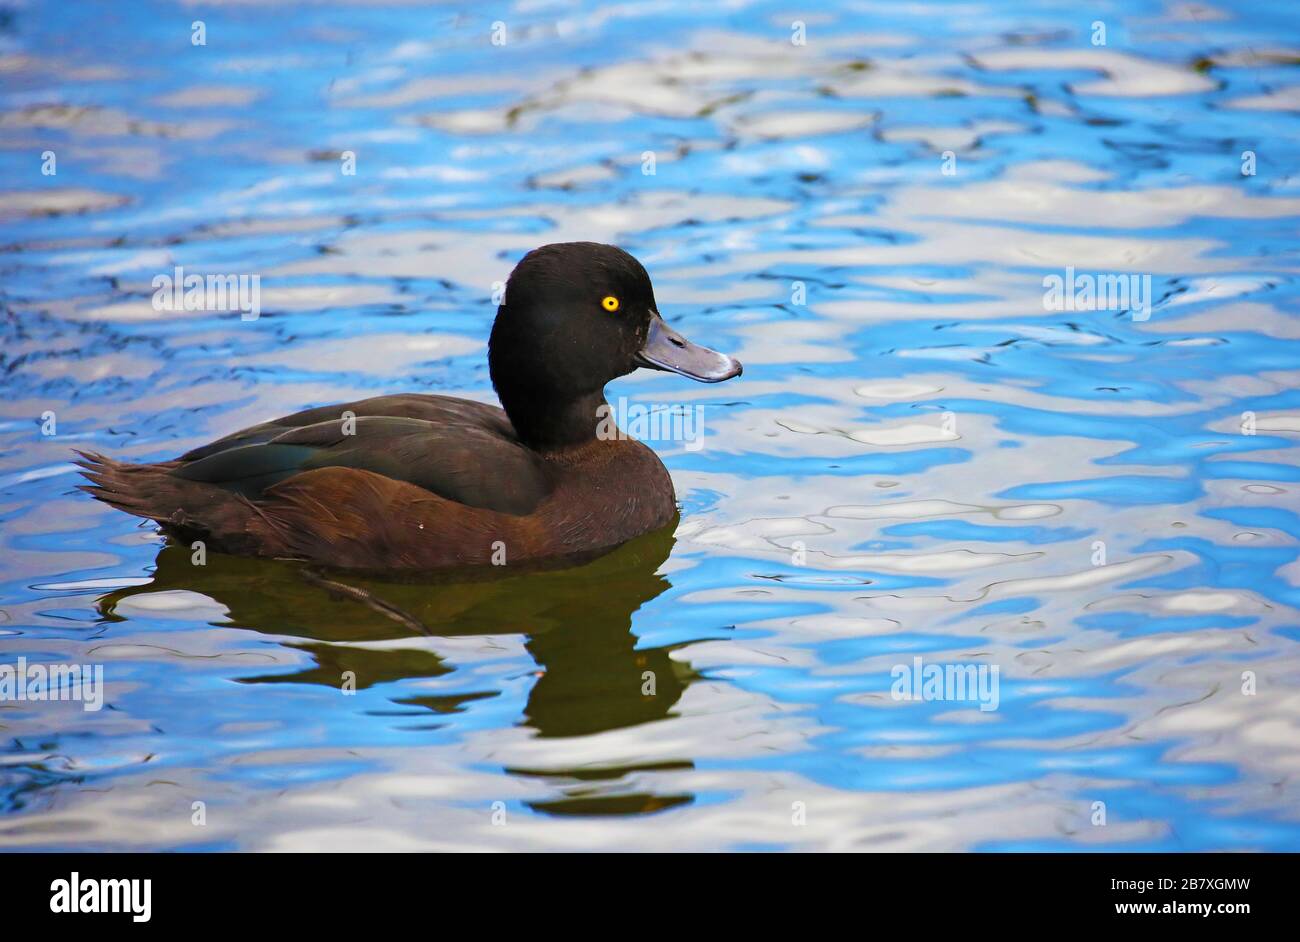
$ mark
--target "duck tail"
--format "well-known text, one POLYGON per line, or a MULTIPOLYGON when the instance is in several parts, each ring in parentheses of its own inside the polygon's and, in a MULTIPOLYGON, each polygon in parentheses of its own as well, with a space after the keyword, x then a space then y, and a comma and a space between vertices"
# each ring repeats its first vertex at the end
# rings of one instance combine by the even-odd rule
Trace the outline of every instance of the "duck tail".
POLYGON ((208 541, 210 548, 248 555, 293 555, 281 549, 285 539, 284 527, 261 508, 243 496, 209 483, 189 480, 170 473, 185 463, 179 460, 156 463, 138 464, 119 461, 97 453, 77 451, 82 475, 92 483, 77 487, 95 498, 129 514, 156 521, 168 535, 186 542, 196 539, 208 541))
POLYGON ((173 476, 169 472, 177 463, 134 464, 113 459, 101 454, 76 450, 79 459, 74 462, 82 469, 80 473, 91 482, 77 487, 95 498, 127 513, 175 526, 185 526, 187 522, 176 517, 183 517, 180 489, 186 482, 173 476))

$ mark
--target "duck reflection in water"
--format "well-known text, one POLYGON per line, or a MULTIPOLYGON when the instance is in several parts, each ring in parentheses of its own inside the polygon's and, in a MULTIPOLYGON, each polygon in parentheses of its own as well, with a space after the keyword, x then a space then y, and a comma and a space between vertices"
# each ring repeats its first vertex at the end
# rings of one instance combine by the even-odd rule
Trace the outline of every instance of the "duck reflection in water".
MULTIPOLYGON (((189 591, 211 598, 229 612, 221 626, 243 628, 283 638, 282 645, 310 654, 315 665, 297 672, 240 678, 244 684, 305 683, 339 688, 350 671, 357 689, 451 674, 457 667, 428 649, 361 647, 354 642, 379 642, 421 635, 451 637, 520 633, 540 672, 529 694, 521 722, 542 737, 577 737, 665 719, 696 675, 686 662, 670 658, 671 646, 639 649, 631 628, 633 613, 672 587, 659 570, 674 544, 674 524, 632 541, 593 562, 569 568, 510 573, 475 571, 395 581, 335 572, 299 563, 209 554, 205 565, 194 565, 190 548, 175 543, 160 550, 152 582, 115 591, 99 599, 100 614, 108 621, 123 621, 116 609, 133 596, 168 591, 189 591)), ((642 813, 692 800, 684 795, 588 794, 592 781, 616 779, 644 767, 508 770, 518 775, 568 778, 584 783, 563 800, 533 806, 548 813, 642 813)), ((453 693, 394 696, 394 717, 447 716, 470 709, 473 701, 499 696, 497 689, 453 693)))

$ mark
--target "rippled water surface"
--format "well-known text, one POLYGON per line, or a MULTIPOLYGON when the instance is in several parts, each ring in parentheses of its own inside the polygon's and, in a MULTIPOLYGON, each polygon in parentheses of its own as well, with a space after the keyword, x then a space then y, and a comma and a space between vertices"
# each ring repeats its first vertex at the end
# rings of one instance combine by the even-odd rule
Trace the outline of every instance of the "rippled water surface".
POLYGON ((489 4, 88 2, 63 0, 0 8, 0 368, 0 650, 4 662, 103 664, 107 706, 0 701, 0 847, 134 849, 1300 849, 1300 467, 1300 333, 1296 285, 1300 176, 1300 31, 1293 3, 933 4, 489 4), (469 582, 348 580, 364 601, 286 563, 211 557, 203 568, 142 523, 76 492, 72 448, 160 460, 249 424, 309 406, 410 389, 492 400, 484 359, 494 285, 531 246, 577 238, 622 244, 650 268, 663 314, 686 335, 742 358, 745 376, 714 388, 644 371, 611 385, 610 400, 704 407, 704 447, 657 440, 683 506, 682 523, 582 568, 469 582), (262 316, 154 309, 151 279, 175 268, 262 276, 262 316), (1150 317, 1123 310, 1045 310, 1043 278, 1067 268, 1151 276, 1150 317), (891 669, 923 661, 998 667, 999 704, 894 698, 891 669))

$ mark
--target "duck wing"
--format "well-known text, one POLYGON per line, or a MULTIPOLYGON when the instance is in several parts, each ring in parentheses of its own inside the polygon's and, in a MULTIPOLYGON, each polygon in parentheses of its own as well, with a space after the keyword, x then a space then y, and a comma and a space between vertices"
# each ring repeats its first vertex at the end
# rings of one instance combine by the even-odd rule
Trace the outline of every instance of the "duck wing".
POLYGON ((372 472, 392 480, 405 482, 462 505, 516 515, 528 515, 551 490, 550 478, 538 457, 514 438, 513 430, 501 410, 483 404, 446 397, 389 397, 311 410, 244 430, 184 455, 169 474, 187 480, 212 484, 255 501, 268 489, 305 472, 326 468, 348 468, 372 472), (381 414, 398 410, 406 415, 381 414))
POLYGON ((423 394, 398 394, 309 409, 243 429, 188 452, 180 457, 181 462, 195 461, 240 445, 266 443, 291 429, 342 419, 348 414, 358 417, 384 417, 422 419, 443 426, 466 426, 494 432, 504 439, 517 442, 514 429, 504 411, 496 406, 455 397, 423 394))

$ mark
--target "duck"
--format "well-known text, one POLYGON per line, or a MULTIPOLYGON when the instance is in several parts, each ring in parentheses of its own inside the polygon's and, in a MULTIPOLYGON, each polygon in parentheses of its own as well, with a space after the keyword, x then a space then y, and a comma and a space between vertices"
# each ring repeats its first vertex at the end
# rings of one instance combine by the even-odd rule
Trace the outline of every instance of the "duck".
POLYGON ((560 563, 594 559, 639 536, 677 524, 679 513, 672 480, 656 452, 613 426, 605 385, 640 368, 670 372, 708 384, 742 375, 742 364, 732 356, 692 343, 669 326, 658 311, 650 275, 630 253, 610 244, 571 242, 544 245, 525 254, 510 274, 488 338, 488 373, 501 406, 445 395, 403 393, 314 408, 245 428, 165 462, 133 463, 78 450, 84 492, 122 511, 157 522, 166 537, 227 554, 299 560, 334 569, 380 572, 430 572, 449 569, 560 563))

